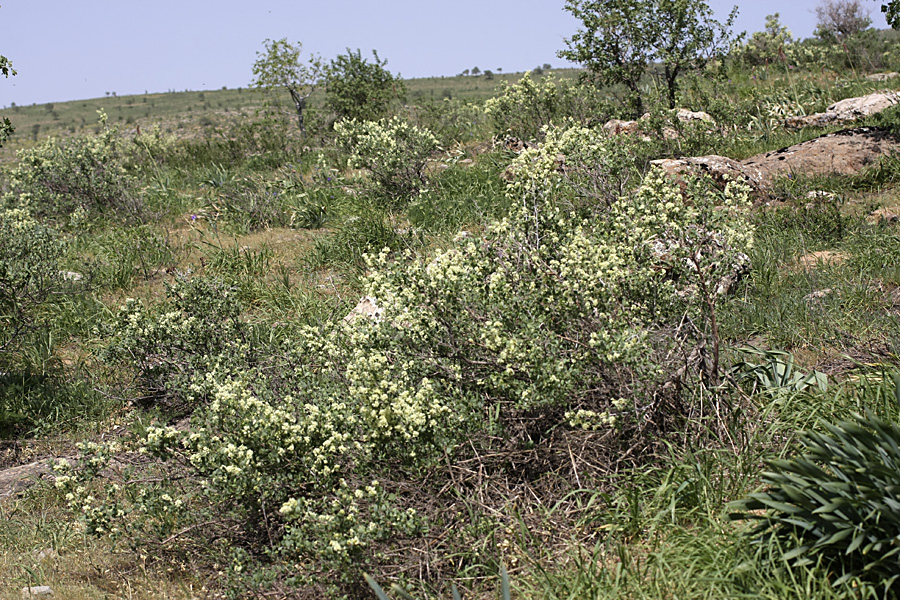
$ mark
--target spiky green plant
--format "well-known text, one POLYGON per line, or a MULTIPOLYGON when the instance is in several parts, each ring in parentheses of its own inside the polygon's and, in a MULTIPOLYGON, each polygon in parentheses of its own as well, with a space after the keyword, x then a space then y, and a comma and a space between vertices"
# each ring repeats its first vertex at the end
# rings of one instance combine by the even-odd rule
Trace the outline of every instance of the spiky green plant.
MULTIPOLYGON (((730 505, 736 511, 731 518, 760 521, 751 533, 756 542, 766 543, 776 538, 792 547, 783 557, 796 567, 825 559, 839 576, 833 583, 838 585, 856 578, 882 586, 887 594, 900 575, 900 426, 868 412, 837 424, 824 424, 825 432, 806 432, 801 437, 802 452, 792 458, 767 462, 772 470, 763 474, 764 490, 730 505)), ((895 394, 900 402, 900 377, 894 375, 895 394)))

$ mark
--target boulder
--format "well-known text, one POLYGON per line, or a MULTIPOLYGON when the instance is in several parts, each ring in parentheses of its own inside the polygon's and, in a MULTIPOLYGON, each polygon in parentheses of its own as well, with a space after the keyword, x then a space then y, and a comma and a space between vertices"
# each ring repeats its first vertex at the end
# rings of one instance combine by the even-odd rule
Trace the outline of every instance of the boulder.
POLYGON ((378 306, 377 301, 369 296, 365 296, 344 318, 344 322, 352 322, 362 318, 368 318, 377 322, 381 319, 383 312, 382 307, 378 306))
POLYGON ((24 598, 51 596, 55 594, 50 586, 31 586, 29 587, 22 588, 21 595, 24 598))
POLYGON ((751 157, 741 162, 742 167, 758 175, 759 184, 764 187, 779 177, 795 174, 812 175, 841 174, 846 175, 857 173, 868 166, 876 163, 880 157, 900 149, 900 141, 888 132, 874 128, 857 128, 833 133, 789 147, 751 157))
POLYGON ((885 72, 883 73, 876 73, 866 76, 866 79, 870 81, 878 81, 876 82, 886 81, 900 76, 900 74, 893 72, 885 72))
POLYGON ((683 108, 677 110, 676 117, 679 121, 688 122, 700 121, 714 124, 714 120, 712 116, 707 113, 700 111, 691 111, 683 108))
POLYGON ((900 222, 900 215, 898 215, 899 209, 879 208, 868 215, 867 220, 871 223, 895 223, 900 222))
POLYGON ((653 160, 650 164, 660 168, 668 175, 677 178, 686 173, 693 174, 704 174, 710 176, 719 188, 724 188, 729 181, 743 181, 755 189, 759 187, 760 181, 760 174, 756 171, 743 165, 737 161, 726 157, 715 155, 708 156, 653 160))
MULTIPOLYGON (((637 120, 624 121, 626 120, 613 119, 604 124, 603 128, 607 135, 636 134, 641 132, 641 121, 645 121, 651 117, 650 113, 646 113, 637 120)), ((681 108, 676 111, 675 115, 676 119, 682 122, 704 122, 714 125, 714 120, 708 113, 681 108)), ((663 132, 666 139, 677 137, 677 132, 670 128, 665 128, 663 132)))
POLYGON ((831 105, 827 108, 826 112, 837 114, 837 121, 850 121, 876 114, 900 102, 900 98, 896 92, 887 91, 856 98, 851 98, 839 101, 831 105))
POLYGON ((616 119, 612 119, 603 125, 604 130, 609 136, 624 134, 628 135, 638 133, 640 132, 640 126, 639 122, 634 120, 628 121, 616 119))
POLYGON ((886 91, 860 97, 844 99, 828 106, 825 112, 805 116, 791 117, 785 120, 785 127, 798 129, 805 127, 822 127, 830 124, 851 122, 861 118, 876 114, 900 102, 900 96, 892 91, 886 91))

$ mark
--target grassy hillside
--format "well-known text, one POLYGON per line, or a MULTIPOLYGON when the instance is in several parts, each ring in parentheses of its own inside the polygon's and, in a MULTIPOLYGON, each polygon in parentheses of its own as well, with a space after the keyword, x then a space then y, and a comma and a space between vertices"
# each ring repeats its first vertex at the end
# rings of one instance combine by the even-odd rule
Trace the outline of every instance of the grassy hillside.
MULTIPOLYGON (((124 131, 159 125, 165 132, 176 132, 182 136, 196 135, 198 131, 224 125, 236 119, 253 119, 261 103, 261 94, 252 88, 240 88, 197 92, 193 91, 177 91, 128 96, 110 96, 95 99, 16 106, 0 110, 0 118, 7 117, 15 124, 16 132, 7 145, 0 150, 0 161, 11 162, 17 149, 34 145, 37 140, 49 137, 65 137, 76 134, 98 131, 97 110, 106 111, 111 123, 119 125, 124 131)), ((476 76, 435 77, 404 80, 410 104, 434 101, 438 102, 445 98, 476 102, 481 102, 497 93, 505 83, 518 81, 522 73, 495 74, 490 78, 483 75, 476 76)), ((562 78, 573 78, 578 71, 565 69, 552 71, 553 75, 562 78)), ((314 108, 321 102, 321 92, 316 92, 309 101, 314 108)))
POLYGON ((372 597, 363 574, 421 597, 449 597, 454 584, 471 597, 494 597, 506 568, 516 598, 886 598, 895 523, 896 458, 900 354, 900 161, 889 153, 857 173, 816 175, 799 169, 756 188, 682 175, 670 179, 649 168, 653 159, 715 154, 741 159, 850 127, 872 127, 900 144, 900 107, 850 124, 789 130, 783 120, 885 87, 858 72, 735 62, 683 81, 679 105, 708 111, 714 122, 685 123, 656 103, 633 135, 610 136, 601 125, 624 110, 614 90, 580 87, 568 71, 553 86, 517 87, 486 113, 480 102, 520 74, 409 80, 409 106, 392 106, 393 126, 319 127, 301 140, 292 121, 265 121, 255 113, 259 98, 248 89, 158 94, 6 109, 18 132, 3 151, 0 253, 0 598, 19 598, 25 586, 50 585, 61 598, 245 598, 372 597), (859 456, 860 470, 819 455, 792 479, 770 474, 792 465, 773 461, 815 451, 817 434, 834 436, 832 456, 859 456), (857 494, 827 479, 841 469, 862 475, 872 495, 857 494), (804 531, 823 540, 816 555, 795 550, 804 531), (817 510, 783 508, 796 499, 827 499, 817 510), (861 426, 832 425, 868 413, 861 426), (511 132, 530 148, 504 143, 511 132), (767 516, 760 534, 748 520, 767 516))

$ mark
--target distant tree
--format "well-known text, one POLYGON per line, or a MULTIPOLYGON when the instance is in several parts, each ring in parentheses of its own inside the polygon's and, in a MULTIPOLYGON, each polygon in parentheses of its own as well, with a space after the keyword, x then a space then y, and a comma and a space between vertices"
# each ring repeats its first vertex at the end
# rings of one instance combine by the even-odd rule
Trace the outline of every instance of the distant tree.
POLYGON ((558 52, 558 57, 585 65, 598 85, 623 84, 628 91, 627 101, 635 115, 644 112, 640 82, 652 61, 662 63, 669 107, 674 108, 679 76, 687 71, 701 69, 711 57, 726 50, 730 42, 730 28, 738 10, 735 6, 725 24, 716 21, 708 4, 702 0, 567 0, 565 9, 582 22, 583 27, 565 42, 569 49, 558 52))
POLYGON ((467 76, 470 74, 470 70, 469 69, 465 69, 461 74, 463 76, 467 76))
MULTIPOLYGON (((0 148, 3 144, 15 130, 14 127, 8 118, 4 117, 0 120, 0 148)), ((0 74, 7 78, 11 75, 15 76, 16 72, 13 68, 11 62, 4 56, 0 55, 0 74)), ((15 102, 11 105, 15 108, 15 102)))
POLYGON ((496 67, 496 71, 499 73, 502 73, 503 72, 503 68, 502 67, 498 67, 497 69, 496 67))
POLYGON ((552 68, 551 64, 547 63, 545 63, 542 65, 542 69, 545 71, 550 71, 552 68))
POLYGON ((767 64, 776 60, 785 47, 794 42, 790 30, 780 22, 780 16, 778 12, 766 16, 765 31, 753 33, 749 41, 740 49, 739 53, 744 60, 752 64, 767 64))
POLYGON ((257 58, 253 66, 254 79, 250 84, 265 93, 267 110, 276 111, 278 104, 274 94, 283 90, 289 91, 297 117, 301 135, 306 136, 304 116, 307 100, 321 82, 323 69, 320 57, 311 55, 305 63, 301 61, 302 43, 290 44, 285 37, 274 41, 269 39, 264 41, 264 51, 257 53, 257 58))
POLYGON ((393 99, 404 100, 406 91, 402 81, 385 68, 388 60, 381 60, 375 50, 372 51, 374 61, 369 62, 361 56, 361 52, 358 48, 355 53, 348 48, 347 54, 337 56, 325 69, 326 94, 325 99, 326 106, 334 112, 338 119, 378 120, 386 115, 393 99))
POLYGON ((471 73, 474 76, 476 76, 480 74, 481 72, 480 68, 476 66, 472 68, 471 73))
POLYGON ((483 73, 486 80, 492 80, 494 79, 494 75, 492 71, 490 70, 485 70, 483 73))
POLYGON ((868 28, 872 23, 869 11, 864 8, 860 0, 821 0, 820 4, 814 8, 817 19, 817 27, 815 31, 815 35, 825 40, 842 40, 854 35, 868 28))
POLYGON ((532 69, 532 74, 537 75, 543 75, 543 70, 541 66, 537 66, 532 69))

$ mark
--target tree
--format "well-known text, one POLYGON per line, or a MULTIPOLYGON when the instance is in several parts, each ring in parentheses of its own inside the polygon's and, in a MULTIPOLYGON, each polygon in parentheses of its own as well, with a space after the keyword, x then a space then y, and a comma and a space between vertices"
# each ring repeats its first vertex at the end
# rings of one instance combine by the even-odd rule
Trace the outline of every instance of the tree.
POLYGON ((583 27, 565 42, 569 49, 558 52, 558 57, 583 64, 591 73, 596 83, 603 85, 623 84, 628 91, 627 101, 634 114, 643 113, 643 101, 640 82, 652 61, 662 62, 669 107, 674 108, 678 77, 686 71, 702 69, 711 57, 726 50, 730 40, 730 29, 737 12, 736 6, 724 25, 712 18, 712 11, 704 0, 567 0, 565 9, 582 22, 583 27))
POLYGON ((713 18, 713 12, 704 0, 658 0, 654 22, 658 23, 655 59, 662 63, 667 92, 668 108, 675 109, 679 75, 687 71, 695 71, 704 68, 708 61, 725 52, 729 49, 731 37, 730 30, 737 15, 737 7, 733 8, 726 22, 722 24, 713 18))
POLYGON ((890 0, 881 5, 881 12, 884 13, 888 25, 894 29, 900 29, 900 0, 890 0))
POLYGON ((793 43, 793 38, 789 29, 780 23, 780 16, 778 12, 766 16, 765 31, 753 33, 748 43, 740 49, 740 53, 744 60, 752 64, 767 64, 778 59, 785 47, 793 43))
POLYGON ((272 109, 278 104, 274 99, 274 93, 285 88, 289 93, 294 105, 301 134, 305 137, 304 111, 308 98, 322 81, 322 63, 319 57, 312 54, 306 63, 302 63, 300 59, 302 45, 299 41, 295 44, 289 43, 286 38, 274 41, 269 39, 264 41, 264 52, 257 52, 257 58, 253 66, 254 81, 250 84, 266 93, 268 108, 272 109))
MULTIPOLYGON (((0 148, 3 144, 14 131, 14 127, 7 117, 2 118, 4 119, 0 119, 0 148)), ((13 68, 11 62, 4 56, 0 55, 0 74, 7 78, 11 75, 15 76, 16 72, 13 68)))
POLYGON ((474 76, 481 74, 481 71, 479 67, 476 66, 471 69, 471 74, 474 76))
POLYGON ((405 88, 400 80, 396 78, 385 68, 387 61, 380 59, 376 51, 372 52, 374 59, 372 63, 361 57, 361 52, 358 48, 355 53, 348 48, 347 54, 337 56, 325 69, 326 94, 325 99, 326 106, 334 112, 338 119, 376 120, 386 115, 391 102, 395 98, 402 101, 405 96, 405 88))
POLYGON ((817 27, 814 33, 819 37, 826 40, 843 40, 868 28, 872 23, 868 10, 864 9, 860 0, 822 0, 815 10, 817 18, 817 27))

